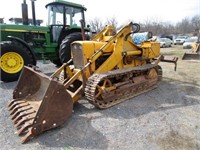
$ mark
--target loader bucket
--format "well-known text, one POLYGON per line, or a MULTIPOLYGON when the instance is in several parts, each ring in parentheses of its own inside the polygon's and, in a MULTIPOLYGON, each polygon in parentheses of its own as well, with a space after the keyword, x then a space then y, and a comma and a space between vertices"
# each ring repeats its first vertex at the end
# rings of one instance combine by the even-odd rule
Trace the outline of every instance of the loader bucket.
POLYGON ((200 53, 198 52, 186 52, 185 54, 184 52, 184 56, 183 54, 182 60, 200 60, 200 53))
POLYGON ((182 58, 182 60, 200 60, 200 44, 199 43, 195 43, 192 45, 192 49, 184 53, 184 54, 182 58))
POLYGON ((73 104, 72 99, 69 93, 67 92, 62 84, 45 75, 35 71, 34 69, 28 67, 24 67, 20 77, 17 85, 13 93, 13 100, 9 103, 8 108, 15 127, 17 128, 16 134, 20 135, 25 134, 25 136, 21 139, 21 143, 23 143, 47 130, 63 125, 66 120, 67 120, 71 113, 73 108, 73 104))

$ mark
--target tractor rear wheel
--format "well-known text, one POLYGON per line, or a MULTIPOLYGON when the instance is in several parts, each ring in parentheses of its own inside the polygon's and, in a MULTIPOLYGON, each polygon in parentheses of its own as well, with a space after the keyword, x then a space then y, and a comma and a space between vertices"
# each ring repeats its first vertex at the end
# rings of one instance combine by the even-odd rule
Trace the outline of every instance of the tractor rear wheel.
POLYGON ((0 69, 1 73, 0 77, 1 81, 9 82, 14 81, 16 81, 19 77, 20 73, 22 70, 24 65, 33 64, 34 64, 33 61, 34 63, 32 56, 27 48, 21 44, 17 42, 11 41, 3 41, 5 42, 0 42, 1 53, 0 56, 0 69))
POLYGON ((57 60, 52 60, 50 61, 58 67, 62 66, 62 64, 60 60, 61 59, 55 59, 57 60))
POLYGON ((72 33, 68 35, 62 40, 59 51, 59 56, 61 63, 65 63, 69 61, 71 58, 71 51, 70 44, 75 41, 82 40, 82 34, 78 32, 74 32, 76 33, 72 33))

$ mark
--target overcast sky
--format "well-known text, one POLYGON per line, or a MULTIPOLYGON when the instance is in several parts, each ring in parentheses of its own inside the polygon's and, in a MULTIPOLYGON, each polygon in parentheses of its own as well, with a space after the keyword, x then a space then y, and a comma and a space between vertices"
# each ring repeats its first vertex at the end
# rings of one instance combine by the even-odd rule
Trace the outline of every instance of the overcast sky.
MULTIPOLYGON (((186 17, 190 17, 196 15, 200 15, 200 0, 124 0, 120 1, 116 0, 69 0, 69 1, 82 4, 87 8, 86 15, 86 20, 94 19, 95 17, 100 18, 103 22, 110 18, 115 17, 119 23, 119 24, 123 24, 133 19, 135 22, 142 22, 153 19, 154 20, 166 22, 175 23, 181 20, 186 17)), ((7 0, 1 2, 0 7, 0 17, 4 17, 6 22, 8 18, 15 17, 21 17, 21 4, 24 0, 7 0)), ((36 10, 36 18, 46 20, 47 16, 47 12, 45 6, 48 3, 54 0, 38 0, 35 2, 36 10)), ((29 17, 32 17, 31 10, 31 4, 30 0, 26 0, 29 6, 29 17)))

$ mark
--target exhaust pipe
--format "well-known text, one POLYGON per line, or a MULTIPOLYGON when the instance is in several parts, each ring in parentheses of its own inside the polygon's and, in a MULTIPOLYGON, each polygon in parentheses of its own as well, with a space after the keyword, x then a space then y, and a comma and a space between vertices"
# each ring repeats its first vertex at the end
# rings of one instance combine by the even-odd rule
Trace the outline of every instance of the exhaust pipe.
POLYGON ((32 22, 34 26, 36 26, 36 22, 35 11, 35 3, 33 3, 37 0, 31 0, 32 10, 32 22))
POLYGON ((26 2, 26 0, 24 0, 22 4, 22 21, 23 25, 28 25, 29 24, 28 21, 28 8, 26 2))

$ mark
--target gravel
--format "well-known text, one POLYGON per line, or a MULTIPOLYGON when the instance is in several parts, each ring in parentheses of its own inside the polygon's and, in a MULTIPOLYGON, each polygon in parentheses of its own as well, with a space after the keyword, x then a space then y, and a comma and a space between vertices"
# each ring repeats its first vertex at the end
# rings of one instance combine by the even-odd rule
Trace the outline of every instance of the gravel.
MULTIPOLYGON (((8 103, 12 98, 12 92, 17 83, 18 82, 5 83, 1 82, 0 93, 0 141, 1 149, 4 150, 10 149, 15 150, 22 149, 26 150, 45 149, 79 150, 88 149, 109 149, 118 150, 116 149, 147 150, 196 150, 200 149, 200 78, 199 74, 200 70, 200 62, 190 61, 183 61, 179 59, 177 71, 174 73, 172 64, 160 63, 163 69, 163 78, 157 89, 148 92, 106 110, 99 110, 89 103, 83 98, 74 106, 74 110, 70 118, 62 127, 48 131, 33 139, 27 143, 22 145, 19 141, 21 137, 14 134, 16 130, 10 120, 7 108, 8 103)), ((50 74, 57 69, 54 65, 49 62, 44 65, 41 61, 38 64, 41 70, 46 74, 50 74)), ((172 51, 176 53, 176 47, 162 49, 166 54, 168 50, 170 55, 172 51)), ((182 48, 179 57, 185 52, 182 48)))

